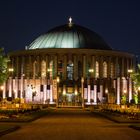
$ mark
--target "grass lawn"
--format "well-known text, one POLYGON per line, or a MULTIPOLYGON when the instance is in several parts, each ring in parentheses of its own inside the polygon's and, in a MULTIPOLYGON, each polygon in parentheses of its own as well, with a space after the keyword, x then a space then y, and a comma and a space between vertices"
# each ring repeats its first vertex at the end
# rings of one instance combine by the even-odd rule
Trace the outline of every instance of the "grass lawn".
POLYGON ((0 122, 29 122, 41 117, 47 114, 48 111, 46 110, 38 110, 36 111, 31 111, 24 113, 19 113, 10 117, 2 118, 1 117, 0 122))

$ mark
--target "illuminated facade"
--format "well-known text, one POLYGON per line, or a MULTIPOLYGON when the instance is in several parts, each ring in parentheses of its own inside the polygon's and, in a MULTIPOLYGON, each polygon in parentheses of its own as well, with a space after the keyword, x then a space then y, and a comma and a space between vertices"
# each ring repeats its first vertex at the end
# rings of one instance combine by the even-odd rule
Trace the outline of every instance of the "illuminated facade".
POLYGON ((124 52, 116 51, 109 47, 101 37, 96 33, 84 27, 74 24, 73 24, 71 20, 68 24, 61 26, 55 28, 49 31, 45 34, 40 36, 31 43, 26 49, 27 50, 13 52, 9 53, 11 61, 9 67, 14 69, 14 71, 10 73, 10 77, 4 85, 3 98, 7 97, 20 98, 24 98, 26 103, 42 103, 55 104, 60 106, 64 105, 73 106, 88 104, 107 103, 113 103, 120 104, 122 95, 126 95, 129 103, 132 98, 132 88, 131 79, 129 78, 128 69, 134 69, 135 64, 134 61, 134 55, 124 52))

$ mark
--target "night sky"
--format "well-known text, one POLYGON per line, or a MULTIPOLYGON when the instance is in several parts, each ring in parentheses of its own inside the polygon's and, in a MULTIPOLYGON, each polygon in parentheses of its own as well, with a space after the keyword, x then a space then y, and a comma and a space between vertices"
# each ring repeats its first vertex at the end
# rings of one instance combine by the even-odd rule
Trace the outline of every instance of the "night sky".
POLYGON ((69 15, 73 18, 73 23, 79 24, 88 28, 96 32, 103 37, 106 42, 113 48, 116 50, 120 50, 133 53, 139 56, 140 52, 140 0, 0 0, 0 47, 4 47, 6 52, 18 50, 24 50, 25 46, 27 46, 35 39, 40 35, 46 32, 51 28, 60 25, 68 23, 69 15))

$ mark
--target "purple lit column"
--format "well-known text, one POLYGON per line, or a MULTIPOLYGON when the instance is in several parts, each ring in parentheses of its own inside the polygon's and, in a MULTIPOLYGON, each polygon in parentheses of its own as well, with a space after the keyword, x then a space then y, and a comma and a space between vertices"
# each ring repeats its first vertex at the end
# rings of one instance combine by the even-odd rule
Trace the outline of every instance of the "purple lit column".
POLYGON ((119 106, 120 102, 120 77, 118 77, 117 80, 117 103, 119 106))

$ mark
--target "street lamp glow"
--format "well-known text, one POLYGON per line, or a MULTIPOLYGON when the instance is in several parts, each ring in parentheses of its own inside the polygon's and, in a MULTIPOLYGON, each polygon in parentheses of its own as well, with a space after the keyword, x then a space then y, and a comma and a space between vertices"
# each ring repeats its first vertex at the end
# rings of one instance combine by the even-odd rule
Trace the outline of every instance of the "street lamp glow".
POLYGON ((90 69, 88 70, 90 73, 94 72, 94 69, 90 69))
POLYGON ((123 92, 125 95, 127 91, 126 90, 125 88, 123 91, 123 92))
POLYGON ((78 93, 76 89, 75 91, 75 95, 79 94, 78 93))
POLYGON ((53 70, 49 68, 48 67, 47 71, 50 72, 53 70))
POLYGON ((42 73, 42 77, 45 77, 47 75, 44 73, 42 73))
POLYGON ((4 86, 1 86, 0 89, 3 90, 4 88, 4 86))
POLYGON ((108 89, 105 89, 105 93, 107 94, 108 93, 108 89))
POLYGON ((66 95, 66 91, 64 89, 63 91, 63 95, 66 95))
POLYGON ((58 78, 56 79, 58 84, 60 81, 59 77, 56 77, 58 78))
POLYGON ((16 93, 16 90, 14 88, 14 93, 16 93))
POLYGON ((82 76, 81 81, 83 84, 84 82, 84 78, 82 76))
POLYGON ((13 68, 9 68, 8 70, 9 72, 13 72, 15 70, 13 68))
POLYGON ((134 71, 132 69, 128 69, 128 73, 132 73, 134 71))

